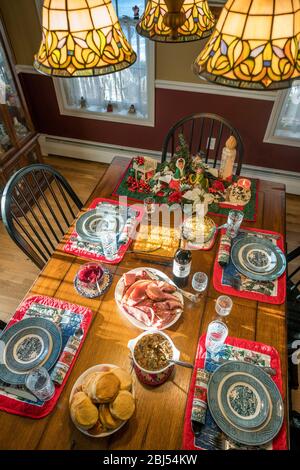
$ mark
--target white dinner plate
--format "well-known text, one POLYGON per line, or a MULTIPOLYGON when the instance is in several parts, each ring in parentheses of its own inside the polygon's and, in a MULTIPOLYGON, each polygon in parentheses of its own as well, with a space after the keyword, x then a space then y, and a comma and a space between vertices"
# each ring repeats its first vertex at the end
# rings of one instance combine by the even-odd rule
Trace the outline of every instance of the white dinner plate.
MULTIPOLYGON (((99 372, 103 371, 103 369, 107 368, 114 369, 122 367, 112 364, 99 364, 88 369, 79 376, 74 385, 71 391, 69 402, 69 409, 71 404, 72 399, 76 391, 83 383, 86 377, 92 373, 99 372)), ((73 419, 72 414, 70 413, 73 423, 79 431, 86 435, 90 437, 99 438, 110 436, 119 430, 124 426, 127 421, 122 422, 122 424, 117 428, 111 431, 106 432, 96 435, 90 434, 87 429, 86 431, 78 426, 73 419)), ((134 384, 133 382, 131 393, 135 398, 134 384)))
MULTIPOLYGON (((174 316, 174 319, 167 324, 162 328, 150 326, 146 326, 143 322, 137 320, 126 312, 126 310, 122 307, 121 302, 123 295, 124 290, 124 286, 123 275, 118 282, 115 289, 115 300, 117 304, 122 315, 132 324, 138 328, 142 330, 151 330, 154 328, 161 330, 167 329, 176 323, 179 319, 183 312, 183 308, 181 312, 174 316)), ((170 279, 167 275, 157 269, 145 267, 131 269, 128 273, 137 273, 143 271, 143 270, 152 272, 153 274, 158 276, 170 284, 176 286, 170 279)), ((184 306, 184 300, 182 294, 177 291, 176 294, 184 306)))

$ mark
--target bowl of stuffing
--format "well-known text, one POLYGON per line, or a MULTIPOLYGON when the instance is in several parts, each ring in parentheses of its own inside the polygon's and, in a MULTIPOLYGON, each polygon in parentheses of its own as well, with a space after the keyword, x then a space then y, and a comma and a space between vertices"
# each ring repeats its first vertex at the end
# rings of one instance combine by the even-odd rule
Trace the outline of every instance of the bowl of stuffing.
POLYGON ((170 376, 174 369, 174 364, 169 360, 179 360, 180 352, 175 346, 173 342, 168 335, 159 330, 149 330, 144 332, 136 338, 129 341, 128 346, 132 354, 133 366, 138 379, 144 384, 152 386, 157 386, 165 382, 170 376))

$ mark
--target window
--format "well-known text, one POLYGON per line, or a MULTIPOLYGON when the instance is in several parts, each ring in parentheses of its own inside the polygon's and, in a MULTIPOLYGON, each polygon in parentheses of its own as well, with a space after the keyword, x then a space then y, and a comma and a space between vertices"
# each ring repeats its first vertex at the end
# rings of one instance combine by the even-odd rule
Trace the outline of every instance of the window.
POLYGON ((154 83, 155 77, 154 46, 151 42, 137 34, 135 28, 137 20, 133 18, 133 6, 138 5, 141 15, 144 10, 143 0, 132 1, 126 0, 113 0, 114 7, 119 18, 123 31, 137 54, 137 59, 134 65, 120 72, 97 77, 90 77, 66 79, 55 78, 54 82, 61 114, 96 119, 130 123, 139 125, 154 126, 154 83), (129 112, 130 107, 135 112, 129 112))
POLYGON ((298 146, 300 147, 300 86, 299 81, 295 81, 292 87, 287 90, 279 92, 275 101, 264 141, 271 143, 275 143, 283 145, 298 146))

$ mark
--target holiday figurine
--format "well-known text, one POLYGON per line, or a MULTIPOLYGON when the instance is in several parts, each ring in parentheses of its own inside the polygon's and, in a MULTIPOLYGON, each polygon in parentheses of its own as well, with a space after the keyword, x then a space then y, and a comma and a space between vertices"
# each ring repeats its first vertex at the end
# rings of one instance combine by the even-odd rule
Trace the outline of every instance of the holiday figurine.
POLYGON ((86 108, 86 99, 82 96, 80 100, 80 108, 82 109, 86 108))
POLYGON ((139 18, 139 8, 136 4, 134 7, 132 7, 134 18, 134 19, 138 20, 139 18))
POLYGON ((198 186, 202 186, 202 183, 205 178, 204 173, 204 169, 200 166, 199 166, 195 168, 195 173, 190 174, 189 179, 190 184, 194 187, 198 186))
POLYGON ((183 179, 185 176, 185 160, 182 158, 178 158, 175 165, 176 167, 175 173, 174 174, 174 178, 177 179, 183 179))
POLYGON ((129 109, 128 112, 130 114, 135 114, 136 112, 136 110, 134 104, 132 104, 129 109))
POLYGON ((235 137, 234 136, 230 136, 226 142, 225 147, 223 148, 220 166, 219 175, 220 179, 231 181, 232 179, 233 171, 236 155, 236 150, 237 142, 235 137))

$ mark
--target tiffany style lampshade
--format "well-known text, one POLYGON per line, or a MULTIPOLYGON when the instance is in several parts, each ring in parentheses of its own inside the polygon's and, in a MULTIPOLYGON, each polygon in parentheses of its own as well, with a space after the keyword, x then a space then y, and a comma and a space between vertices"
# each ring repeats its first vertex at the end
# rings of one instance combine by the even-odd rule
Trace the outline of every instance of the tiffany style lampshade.
POLYGON ((299 42, 300 38, 300 0, 229 0, 223 9, 214 31, 212 35, 194 63, 194 71, 209 80, 224 85, 241 88, 268 90, 287 88, 291 85, 291 80, 300 76, 299 42))
POLYGON ((42 42, 38 53, 35 57, 34 66, 38 71, 48 75, 63 77, 93 76, 111 73, 127 68, 135 62, 136 55, 124 35, 113 7, 111 0, 45 0, 43 7, 43 33, 42 42))
POLYGON ((148 0, 144 13, 137 25, 137 32, 141 35, 155 41, 168 42, 185 42, 198 40, 209 36, 214 25, 215 20, 206 0, 186 0, 177 2, 173 0, 148 0), (177 11, 173 17, 168 13, 177 11))

